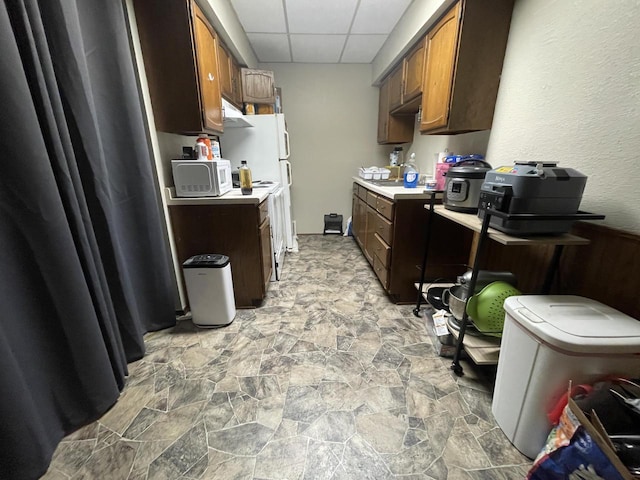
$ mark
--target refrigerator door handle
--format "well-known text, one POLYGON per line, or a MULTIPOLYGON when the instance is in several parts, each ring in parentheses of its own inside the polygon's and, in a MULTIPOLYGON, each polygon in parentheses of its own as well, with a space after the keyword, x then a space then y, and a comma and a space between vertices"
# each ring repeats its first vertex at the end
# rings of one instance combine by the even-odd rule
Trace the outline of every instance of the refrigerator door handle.
POLYGON ((284 159, 288 159, 290 155, 290 148, 289 135, 287 130, 284 130, 284 134, 286 155, 285 155, 284 159))
POLYGON ((287 171, 287 176, 288 186, 291 187, 293 182, 292 181, 292 177, 291 164, 289 161, 285 160, 284 161, 287 171))

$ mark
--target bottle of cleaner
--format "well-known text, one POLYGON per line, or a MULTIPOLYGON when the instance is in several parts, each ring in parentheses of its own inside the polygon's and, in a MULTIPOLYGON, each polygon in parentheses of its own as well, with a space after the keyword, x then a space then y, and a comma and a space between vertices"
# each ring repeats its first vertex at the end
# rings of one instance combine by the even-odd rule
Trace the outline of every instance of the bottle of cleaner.
POLYGON ((216 140, 211 140, 211 150, 213 159, 217 159, 221 158, 221 151, 219 142, 216 140))
POLYGON ((208 160, 209 149, 204 140, 199 138, 195 144, 196 156, 198 160, 208 160))
POLYGON ((197 143, 204 142, 207 147, 207 158, 203 160, 213 160, 212 145, 210 138, 209 138, 208 134, 200 134, 197 140, 197 143))
POLYGON ((247 165, 247 161, 243 160, 239 169, 239 175, 241 191, 242 195, 250 195, 252 192, 252 178, 251 171, 247 165))
POLYGON ((409 160, 405 165, 404 174, 404 188, 413 188, 417 187, 419 172, 416 164, 415 163, 415 153, 411 153, 409 160))

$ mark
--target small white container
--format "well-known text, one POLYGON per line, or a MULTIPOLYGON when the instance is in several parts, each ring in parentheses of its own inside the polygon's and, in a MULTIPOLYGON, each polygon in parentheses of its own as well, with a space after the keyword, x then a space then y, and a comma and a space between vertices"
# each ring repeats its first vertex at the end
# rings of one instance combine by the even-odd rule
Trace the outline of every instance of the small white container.
POLYGON ((492 405, 492 411, 497 423, 517 449, 530 458, 536 457, 542 448, 552 427, 546 414, 553 409, 562 395, 567 392, 570 380, 574 385, 592 383, 611 375, 633 378, 640 376, 640 322, 612 308, 590 299, 576 296, 552 296, 531 295, 508 297, 503 304, 506 313, 492 405))
POLYGON ((384 169, 380 169, 381 179, 388 179, 390 175, 390 170, 383 168, 384 169))
POLYGON ((380 180, 382 175, 381 172, 377 171, 372 174, 374 180, 380 180))
POLYGON ((374 178, 373 177, 373 173, 368 169, 360 168, 359 171, 359 176, 364 179, 366 180, 374 178))

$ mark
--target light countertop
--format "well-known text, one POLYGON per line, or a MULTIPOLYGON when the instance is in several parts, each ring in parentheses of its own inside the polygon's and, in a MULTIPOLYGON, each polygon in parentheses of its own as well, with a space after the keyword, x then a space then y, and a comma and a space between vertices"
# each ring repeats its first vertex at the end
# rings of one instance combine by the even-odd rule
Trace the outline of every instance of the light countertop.
MULTIPOLYGON (((392 200, 407 199, 422 199, 427 200, 431 197, 431 192, 426 191, 423 185, 419 185, 415 188, 404 188, 402 180, 398 180, 398 186, 378 185, 354 175, 353 180, 357 183, 374 192, 387 198, 392 200)), ((443 194, 439 194, 436 198, 441 198, 443 194)))
MULTIPOLYGON (((590 240, 567 233, 559 235, 539 235, 526 237, 518 237, 509 235, 490 227, 488 230, 488 237, 504 245, 584 245, 589 244, 590 240)), ((446 209, 443 205, 437 205, 433 207, 436 214, 447 218, 476 232, 481 232, 482 220, 474 213, 466 213, 458 212, 446 209)))
POLYGON ((254 188, 251 195, 242 195, 240 188, 235 188, 221 196, 217 197, 180 197, 176 196, 174 187, 166 187, 165 190, 167 205, 213 205, 236 204, 253 204, 257 205, 263 202, 269 196, 269 189, 265 188, 254 188))

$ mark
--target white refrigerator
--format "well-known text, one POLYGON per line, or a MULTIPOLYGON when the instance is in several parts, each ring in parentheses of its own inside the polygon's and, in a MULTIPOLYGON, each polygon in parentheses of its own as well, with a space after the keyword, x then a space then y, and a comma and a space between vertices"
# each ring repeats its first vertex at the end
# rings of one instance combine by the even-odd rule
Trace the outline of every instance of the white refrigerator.
POLYGON ((284 114, 268 114, 264 115, 254 115, 247 117, 254 127, 240 128, 226 128, 224 134, 220 137, 222 154, 223 158, 230 160, 233 172, 239 167, 242 160, 246 160, 251 171, 253 181, 268 181, 281 183, 283 190, 282 195, 283 210, 284 238, 287 251, 298 252, 298 246, 295 228, 295 222, 292 217, 290 188, 292 184, 292 174, 290 160, 289 135, 287 131, 284 114))

